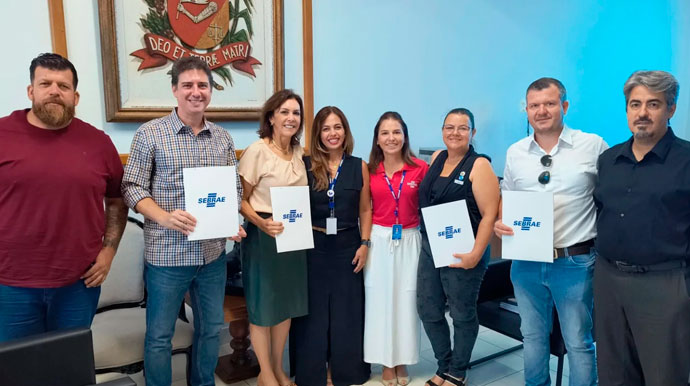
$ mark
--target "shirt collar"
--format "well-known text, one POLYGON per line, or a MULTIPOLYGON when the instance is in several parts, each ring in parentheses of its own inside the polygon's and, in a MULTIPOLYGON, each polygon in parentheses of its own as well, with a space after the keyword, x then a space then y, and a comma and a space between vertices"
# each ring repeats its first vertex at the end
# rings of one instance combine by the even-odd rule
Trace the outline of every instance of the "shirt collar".
MULTIPOLYGON (((409 165, 405 162, 404 161, 402 169, 398 171, 396 171, 396 173, 402 171, 408 171, 416 168, 414 167, 416 166, 409 165)), ((385 173, 385 171, 383 161, 381 161, 378 166, 377 169, 377 173, 381 174, 385 173)))
MULTIPOLYGON (((572 129, 568 127, 568 126, 564 124, 563 128, 559 136, 559 139, 557 147, 559 147, 563 144, 569 147, 573 147, 573 140, 572 129)), ((540 154, 544 152, 536 141, 534 137, 534 131, 530 136, 529 151, 533 151, 540 154)))
MULTIPOLYGON (((192 131, 190 126, 184 124, 179 117, 177 113, 177 109, 178 108, 174 107, 170 116, 172 127, 175 133, 178 134, 188 131, 191 133, 192 131)), ((210 126, 208 121, 207 121, 204 116, 203 121, 204 127, 199 134, 206 132, 210 132, 210 126)))
MULTIPOLYGON (((664 136, 660 139, 650 151, 643 159, 647 157, 650 153, 655 155, 658 158, 663 161, 666 157, 676 137, 671 127, 669 125, 664 136)), ((621 146, 616 157, 616 159, 623 157, 627 158, 635 162, 638 162, 632 151, 632 145, 635 138, 631 136, 629 140, 625 142, 623 146, 621 146)))
POLYGON ((573 145, 572 133, 572 129, 570 128, 566 125, 564 125, 563 129, 560 136, 559 137, 559 142, 562 142, 572 147, 573 145))

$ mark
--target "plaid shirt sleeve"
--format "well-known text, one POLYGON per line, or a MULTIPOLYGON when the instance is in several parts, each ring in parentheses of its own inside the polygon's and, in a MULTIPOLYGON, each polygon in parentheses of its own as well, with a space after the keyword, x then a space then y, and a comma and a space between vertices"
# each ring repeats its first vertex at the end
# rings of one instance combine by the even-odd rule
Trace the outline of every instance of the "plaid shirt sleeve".
POLYGON ((137 203, 146 197, 151 198, 151 178, 154 160, 154 153, 153 148, 150 144, 145 130, 146 126, 142 126, 136 132, 131 146, 130 153, 124 172, 122 183, 122 191, 125 202, 130 208, 134 209, 137 203))

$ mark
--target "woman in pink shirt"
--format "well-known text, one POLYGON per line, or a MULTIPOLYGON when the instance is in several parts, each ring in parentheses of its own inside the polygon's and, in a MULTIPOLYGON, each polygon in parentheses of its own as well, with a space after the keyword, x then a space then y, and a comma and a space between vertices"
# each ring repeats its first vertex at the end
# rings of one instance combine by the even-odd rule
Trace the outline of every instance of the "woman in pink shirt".
POLYGON ((398 112, 386 112, 380 118, 375 127, 369 165, 373 215, 373 223, 369 253, 364 273, 365 295, 364 361, 383 365, 382 381, 386 386, 407 385, 409 381, 406 365, 416 364, 419 356, 420 324, 416 309, 416 274, 421 245, 419 224, 418 188, 428 168, 425 162, 414 157, 410 147, 407 126, 398 112))

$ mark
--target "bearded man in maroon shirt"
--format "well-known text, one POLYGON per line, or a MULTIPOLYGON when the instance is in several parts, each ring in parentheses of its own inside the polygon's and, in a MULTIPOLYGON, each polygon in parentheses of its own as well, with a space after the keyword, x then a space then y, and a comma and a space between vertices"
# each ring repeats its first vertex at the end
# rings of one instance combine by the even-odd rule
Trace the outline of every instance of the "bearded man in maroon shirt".
POLYGON ((79 98, 77 73, 72 63, 57 54, 40 54, 30 65, 30 84, 26 90, 33 106, 29 109, 18 110, 0 119, 0 342, 48 331, 76 327, 89 327, 96 311, 101 285, 106 279, 126 222, 127 209, 119 192, 123 170, 118 154, 109 137, 102 131, 74 117, 79 98))

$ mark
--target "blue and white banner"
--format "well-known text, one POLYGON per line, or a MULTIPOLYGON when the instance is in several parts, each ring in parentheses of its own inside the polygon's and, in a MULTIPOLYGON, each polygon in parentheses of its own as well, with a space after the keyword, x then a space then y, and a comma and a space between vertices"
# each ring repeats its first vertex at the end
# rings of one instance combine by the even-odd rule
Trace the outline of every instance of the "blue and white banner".
POLYGON ((530 192, 506 191, 502 193, 503 199, 502 222, 513 229, 514 236, 502 236, 502 257, 506 259, 522 260, 542 262, 553 262, 553 194, 549 192, 530 192))
POLYGON ((235 166, 216 166, 215 167, 183 168, 183 179, 185 198, 185 210, 197 219, 195 230, 187 237, 190 241, 207 239, 231 237, 237 235, 239 228, 239 217, 237 199, 236 172, 235 166))
POLYGON ((308 186, 291 186, 289 187, 271 187, 270 191, 273 214, 273 220, 281 222, 284 227, 284 231, 276 236, 277 253, 314 248, 310 208, 309 190, 308 186))
POLYGON ((445 267, 451 264, 459 263, 459 259, 453 256, 454 253, 468 253, 473 249, 475 240, 465 200, 456 201, 422 208, 422 213, 426 230, 430 245, 434 262, 436 268, 445 267))

